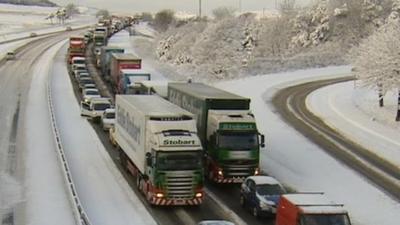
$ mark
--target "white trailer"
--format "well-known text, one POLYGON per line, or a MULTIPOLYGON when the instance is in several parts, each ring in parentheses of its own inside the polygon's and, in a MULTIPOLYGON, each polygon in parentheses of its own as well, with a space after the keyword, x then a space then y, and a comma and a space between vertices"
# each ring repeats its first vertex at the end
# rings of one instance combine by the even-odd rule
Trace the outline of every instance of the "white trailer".
POLYGON ((121 163, 125 167, 136 177, 138 187, 145 195, 150 204, 159 205, 197 205, 202 203, 203 195, 203 178, 202 155, 202 148, 200 140, 197 135, 196 123, 192 114, 158 96, 152 95, 116 95, 116 120, 115 124, 114 137, 121 154, 121 163))

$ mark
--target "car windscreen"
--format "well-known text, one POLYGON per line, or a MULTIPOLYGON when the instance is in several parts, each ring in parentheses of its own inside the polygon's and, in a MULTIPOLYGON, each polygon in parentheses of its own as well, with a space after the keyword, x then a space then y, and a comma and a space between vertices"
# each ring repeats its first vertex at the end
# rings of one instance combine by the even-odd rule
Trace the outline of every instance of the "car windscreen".
POLYGON ((257 193, 261 195, 280 195, 285 193, 284 189, 279 185, 277 184, 260 184, 256 186, 257 193))
POLYGON ((111 105, 107 103, 97 103, 93 105, 94 110, 99 111, 104 111, 106 109, 111 107, 111 105))
POLYGON ((84 94, 89 95, 99 95, 99 92, 96 90, 88 90, 84 92, 86 93, 84 94))

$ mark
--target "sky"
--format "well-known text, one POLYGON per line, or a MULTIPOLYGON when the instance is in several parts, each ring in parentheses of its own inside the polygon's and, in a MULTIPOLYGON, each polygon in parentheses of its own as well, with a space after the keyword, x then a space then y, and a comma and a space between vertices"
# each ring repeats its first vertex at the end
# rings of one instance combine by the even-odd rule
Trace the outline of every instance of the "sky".
MULTIPOLYGON (((199 0, 111 0, 53 0, 56 4, 64 5, 68 3, 72 3, 80 5, 87 5, 103 9, 107 9, 113 12, 123 12, 127 13, 132 12, 156 12, 162 9, 172 9, 175 11, 182 11, 194 14, 198 12, 199 0)), ((261 11, 264 9, 275 9, 275 5, 279 5, 280 0, 202 0, 202 11, 211 15, 212 10, 218 7, 225 6, 233 7, 239 10, 241 4, 242 11, 261 11)), ((298 5, 305 5, 315 0, 296 0, 298 5)))

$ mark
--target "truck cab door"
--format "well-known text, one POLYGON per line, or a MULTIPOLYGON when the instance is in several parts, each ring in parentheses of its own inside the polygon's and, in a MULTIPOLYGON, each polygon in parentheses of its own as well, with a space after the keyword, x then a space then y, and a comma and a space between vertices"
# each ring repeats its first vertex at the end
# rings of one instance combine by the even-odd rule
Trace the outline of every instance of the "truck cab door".
POLYGON ((81 102, 81 116, 90 116, 91 112, 91 108, 89 103, 82 101, 81 102))

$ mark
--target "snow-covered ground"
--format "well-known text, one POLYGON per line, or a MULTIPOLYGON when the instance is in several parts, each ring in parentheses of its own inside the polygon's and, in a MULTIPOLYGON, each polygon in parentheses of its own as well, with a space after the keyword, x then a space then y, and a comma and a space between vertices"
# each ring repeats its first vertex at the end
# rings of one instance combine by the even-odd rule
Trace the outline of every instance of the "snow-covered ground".
MULTIPOLYGON (((262 153, 261 159, 262 169, 266 172, 276 177, 284 183, 300 191, 323 191, 334 201, 345 204, 350 213, 354 225, 375 225, 379 224, 390 225, 397 225, 400 220, 400 204, 394 200, 358 174, 334 159, 284 122, 276 112, 270 102, 274 93, 283 88, 291 85, 319 79, 324 79, 349 75, 351 68, 344 65, 344 67, 331 67, 296 71, 284 73, 262 75, 224 82, 216 83, 217 87, 252 98, 251 108, 255 114, 260 129, 267 136, 267 147, 262 153)), ((140 52, 136 49, 128 49, 134 46, 132 42, 137 41, 137 37, 131 37, 121 32, 116 38, 119 45, 127 48, 127 52, 140 52)), ((157 71, 156 66, 147 63, 146 68, 152 71, 157 71)), ((362 117, 348 117, 357 122, 362 117)), ((396 137, 387 137, 387 139, 395 138, 388 142, 397 141, 396 137)), ((358 93, 358 99, 365 95, 358 93)), ((320 99, 327 99, 323 95, 320 99)), ((341 93, 345 96, 350 93, 341 93)), ((328 108, 320 107, 317 104, 316 108, 328 108)), ((157 79, 157 80, 161 72, 158 72, 157 79)), ((350 109, 347 113, 352 114, 350 109)))
POLYGON ((49 7, 25 6, 18 6, 7 4, 0 4, 0 43, 12 39, 27 37, 33 32, 37 34, 43 34, 63 30, 68 26, 75 28, 87 26, 96 23, 96 17, 90 13, 86 14, 82 14, 74 16, 70 19, 66 20, 65 24, 59 24, 57 19, 53 19, 53 24, 48 20, 44 19, 52 12, 56 12, 57 8, 49 7))

